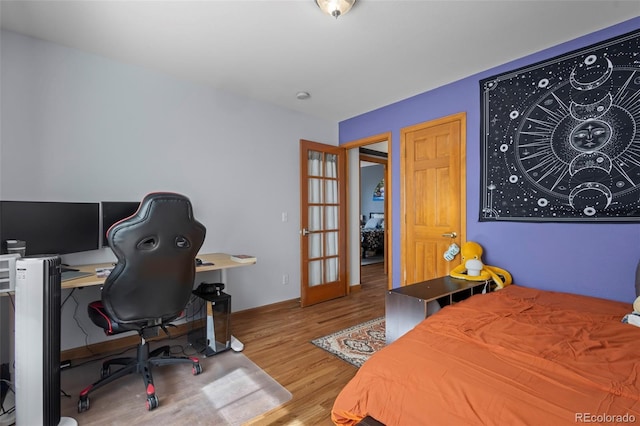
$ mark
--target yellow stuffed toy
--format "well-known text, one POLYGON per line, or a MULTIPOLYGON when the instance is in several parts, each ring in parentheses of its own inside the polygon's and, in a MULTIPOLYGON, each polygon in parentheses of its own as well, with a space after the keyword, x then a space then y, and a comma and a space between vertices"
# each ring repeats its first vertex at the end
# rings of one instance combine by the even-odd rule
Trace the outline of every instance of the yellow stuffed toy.
POLYGON ((509 272, 501 268, 483 264, 482 259, 483 249, 481 245, 475 242, 467 242, 462 245, 461 249, 462 263, 454 268, 450 273, 450 276, 455 278, 474 281, 480 281, 493 280, 499 289, 511 284, 512 278, 509 272))

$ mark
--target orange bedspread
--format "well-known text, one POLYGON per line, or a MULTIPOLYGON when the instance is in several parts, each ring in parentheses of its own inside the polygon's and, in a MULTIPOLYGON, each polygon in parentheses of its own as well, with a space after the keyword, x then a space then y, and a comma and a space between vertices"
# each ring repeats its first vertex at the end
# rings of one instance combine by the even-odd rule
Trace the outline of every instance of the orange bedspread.
POLYGON ((474 296, 453 306, 446 307, 370 358, 341 392, 334 403, 331 417, 336 424, 354 424, 367 414, 388 425, 549 425, 591 423, 595 422, 640 424, 640 328, 621 322, 621 318, 631 311, 631 305, 597 298, 531 289, 513 285, 494 293, 474 296))

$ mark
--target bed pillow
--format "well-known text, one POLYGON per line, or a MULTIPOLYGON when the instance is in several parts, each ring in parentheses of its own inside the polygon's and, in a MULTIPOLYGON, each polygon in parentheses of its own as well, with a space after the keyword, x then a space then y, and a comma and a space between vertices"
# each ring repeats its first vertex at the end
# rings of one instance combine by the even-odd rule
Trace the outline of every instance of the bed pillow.
POLYGON ((379 226, 382 220, 382 218, 370 218, 367 222, 364 227, 364 229, 377 229, 379 226))

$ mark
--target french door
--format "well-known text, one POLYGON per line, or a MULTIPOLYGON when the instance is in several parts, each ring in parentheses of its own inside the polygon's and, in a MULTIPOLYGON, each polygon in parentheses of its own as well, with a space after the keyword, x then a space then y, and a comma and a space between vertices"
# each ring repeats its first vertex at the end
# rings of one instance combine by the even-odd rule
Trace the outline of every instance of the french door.
POLYGON ((344 148, 308 141, 300 140, 301 224, 300 239, 301 249, 301 306, 307 306, 347 295, 346 264, 346 152, 344 148))

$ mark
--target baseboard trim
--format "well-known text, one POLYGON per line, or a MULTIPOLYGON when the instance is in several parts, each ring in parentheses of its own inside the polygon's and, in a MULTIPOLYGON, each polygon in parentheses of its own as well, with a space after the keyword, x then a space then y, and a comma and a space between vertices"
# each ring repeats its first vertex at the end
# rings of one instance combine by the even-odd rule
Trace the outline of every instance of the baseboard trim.
POLYGON ((276 310, 285 309, 289 308, 292 303, 299 305, 300 303, 300 298, 295 298, 263 305, 234 312, 231 315, 231 321, 233 324, 233 319, 235 315, 246 314, 250 314, 258 312, 262 312, 267 313, 276 310))

